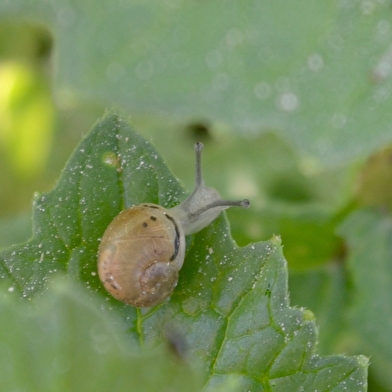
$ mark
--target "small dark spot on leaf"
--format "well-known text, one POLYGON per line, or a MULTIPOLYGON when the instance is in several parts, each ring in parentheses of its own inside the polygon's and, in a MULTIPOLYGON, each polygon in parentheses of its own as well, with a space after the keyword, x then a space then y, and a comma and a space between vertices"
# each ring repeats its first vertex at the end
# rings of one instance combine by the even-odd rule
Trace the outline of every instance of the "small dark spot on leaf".
POLYGON ((152 221, 156 221, 158 219, 156 217, 152 216, 150 216, 150 218, 152 221))
POLYGON ((147 227, 149 225, 145 222, 143 222, 143 227, 147 227))
POLYGON ((268 284, 267 289, 265 291, 265 295, 269 297, 271 296, 271 288, 270 284, 268 284))

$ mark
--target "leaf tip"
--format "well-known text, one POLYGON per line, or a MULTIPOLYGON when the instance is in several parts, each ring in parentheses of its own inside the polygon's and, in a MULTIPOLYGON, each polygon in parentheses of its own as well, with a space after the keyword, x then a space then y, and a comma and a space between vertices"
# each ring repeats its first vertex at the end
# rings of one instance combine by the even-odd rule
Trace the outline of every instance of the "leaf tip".
POLYGON ((360 366, 366 369, 369 365, 369 358, 363 355, 360 355, 356 356, 359 367, 360 366))
POLYGON ((303 317, 304 321, 313 321, 315 320, 315 316, 313 312, 312 311, 308 309, 304 309, 303 313, 303 317))
POLYGON ((280 235, 273 235, 270 241, 275 245, 277 246, 281 246, 281 242, 282 243, 280 235))

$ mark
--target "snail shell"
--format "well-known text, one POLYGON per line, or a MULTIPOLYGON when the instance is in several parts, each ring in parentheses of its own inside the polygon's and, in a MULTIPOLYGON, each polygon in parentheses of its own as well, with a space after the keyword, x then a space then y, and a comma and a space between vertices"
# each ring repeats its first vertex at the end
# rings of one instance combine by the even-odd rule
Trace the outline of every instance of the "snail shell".
POLYGON ((134 306, 151 306, 164 300, 170 295, 177 283, 179 271, 183 264, 185 252, 185 237, 174 217, 172 217, 167 209, 155 204, 141 204, 122 211, 109 225, 101 242, 99 252, 99 275, 105 287, 116 299, 134 306))
POLYGON ((205 186, 201 174, 201 151, 203 147, 202 143, 195 143, 196 157, 196 186, 194 192, 184 201, 170 210, 158 205, 146 203, 134 206, 123 211, 113 219, 103 235, 98 252, 98 270, 99 276, 106 290, 115 298, 125 303, 138 307, 150 307, 160 303, 170 296, 178 281, 178 273, 183 264, 185 255, 185 235, 192 234, 207 226, 220 215, 221 211, 232 206, 240 206, 246 208, 250 205, 248 200, 234 201, 223 200, 215 189, 205 186))

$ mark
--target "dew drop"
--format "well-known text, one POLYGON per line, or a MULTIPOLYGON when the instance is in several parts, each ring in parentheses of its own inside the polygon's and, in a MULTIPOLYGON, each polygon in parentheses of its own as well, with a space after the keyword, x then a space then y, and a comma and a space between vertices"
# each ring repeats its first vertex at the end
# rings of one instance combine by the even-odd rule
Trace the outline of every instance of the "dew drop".
POLYGON ((118 155, 113 152, 109 151, 111 152, 105 152, 102 156, 102 161, 106 164, 113 167, 118 167, 120 163, 120 159, 118 155))
POLYGON ((286 112, 292 112, 299 108, 299 100, 298 96, 291 92, 285 92, 280 96, 279 101, 279 105, 282 110, 286 112))
POLYGON ((312 53, 308 58, 307 61, 308 68, 313 72, 319 72, 324 66, 324 62, 323 58, 320 54, 316 53, 312 53))

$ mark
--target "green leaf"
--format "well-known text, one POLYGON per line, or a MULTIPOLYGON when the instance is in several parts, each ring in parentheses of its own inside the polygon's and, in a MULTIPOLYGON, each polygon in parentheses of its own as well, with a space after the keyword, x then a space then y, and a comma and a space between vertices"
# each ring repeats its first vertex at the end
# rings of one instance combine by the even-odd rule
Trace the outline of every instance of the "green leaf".
POLYGON ((361 345, 372 358, 373 371, 378 374, 378 378, 388 389, 392 388, 392 379, 390 370, 392 366, 392 295, 391 291, 392 283, 392 215, 372 210, 360 210, 351 214, 345 221, 340 229, 341 235, 346 239, 349 249, 348 263, 353 281, 355 290, 354 302, 351 321, 352 327, 361 338, 361 345))
POLYGON ((325 1, 300 0, 289 8, 284 0, 269 2, 254 1, 245 3, 240 0, 196 2, 169 1, 129 2, 101 2, 98 7, 90 1, 3 0, 0 4, 0 15, 28 17, 46 25, 53 34, 56 48, 56 88, 58 100, 68 103, 81 98, 104 102, 118 103, 132 110, 155 115, 159 111, 183 121, 206 118, 245 131, 257 132, 276 129, 292 144, 301 151, 331 165, 367 154, 391 138, 389 126, 391 122, 390 27, 389 2, 363 1, 325 1))
POLYGON ((135 203, 154 202, 169 207, 174 205, 185 196, 183 190, 170 173, 152 146, 133 131, 125 120, 116 114, 107 114, 93 129, 76 150, 62 173, 59 183, 51 193, 36 196, 34 204, 34 219, 33 238, 27 244, 15 246, 0 253, 1 274, 8 289, 30 297, 42 291, 51 275, 63 270, 73 279, 88 287, 91 295, 98 294, 108 299, 100 306, 108 314, 121 315, 130 340, 148 348, 161 345, 165 331, 175 331, 175 335, 186 339, 190 355, 202 361, 205 390, 233 388, 237 385, 250 390, 279 391, 296 390, 309 391, 337 391, 343 388, 349 391, 366 391, 367 358, 361 357, 319 357, 315 351, 317 332, 312 312, 289 307, 287 284, 287 268, 279 238, 274 237, 269 241, 238 248, 232 239, 224 215, 188 241, 188 250, 178 285, 170 299, 154 308, 136 309, 118 302, 103 290, 96 273, 96 257, 99 240, 111 219, 123 209, 135 203))
POLYGON ((126 391, 135 388, 140 391, 200 391, 200 378, 194 366, 176 357, 169 352, 167 345, 153 350, 141 350, 135 345, 130 343, 119 317, 102 311, 99 301, 88 296, 84 290, 69 281, 57 279, 49 288, 44 297, 29 303, 22 303, 15 298, 3 295, 0 299, 0 311, 2 318, 0 329, 0 342, 1 352, 0 361, 1 389, 11 391, 74 391, 78 390, 100 392, 111 390, 126 391))
MULTIPOLYGON (((283 391, 300 389, 312 391, 317 390, 338 390, 346 385, 349 390, 357 390, 358 380, 365 376, 362 372, 364 363, 362 358, 329 357, 321 358, 315 355, 316 330, 312 313, 301 309, 289 308, 287 289, 287 268, 279 241, 276 237, 269 242, 254 244, 239 250, 225 234, 226 228, 215 224, 202 233, 194 240, 198 242, 198 249, 191 248, 184 269, 185 279, 180 280, 179 288, 173 297, 173 302, 177 302, 185 315, 179 313, 177 317, 165 316, 166 322, 177 322, 183 324, 186 331, 192 331, 196 336, 193 344, 201 354, 202 338, 207 351, 203 355, 210 371, 210 376, 207 382, 207 390, 212 390, 231 373, 242 374, 242 384, 249 390, 260 390, 283 391), (217 356, 209 360, 208 352, 215 352, 217 356), (328 368, 329 377, 323 372, 328 368), (189 275, 191 280, 187 281, 189 275)), ((149 331, 153 324, 162 321, 162 315, 147 313, 148 321, 147 327, 149 331)), ((366 391, 366 386, 362 379, 359 383, 366 391)))

